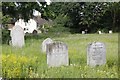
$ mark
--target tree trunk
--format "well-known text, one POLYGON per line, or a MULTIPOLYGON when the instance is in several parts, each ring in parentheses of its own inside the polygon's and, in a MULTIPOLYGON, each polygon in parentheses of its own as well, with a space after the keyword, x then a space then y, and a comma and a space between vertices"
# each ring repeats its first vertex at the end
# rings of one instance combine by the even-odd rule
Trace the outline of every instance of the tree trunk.
POLYGON ((115 8, 113 11, 113 21, 112 30, 115 31, 116 23, 116 17, 115 8))

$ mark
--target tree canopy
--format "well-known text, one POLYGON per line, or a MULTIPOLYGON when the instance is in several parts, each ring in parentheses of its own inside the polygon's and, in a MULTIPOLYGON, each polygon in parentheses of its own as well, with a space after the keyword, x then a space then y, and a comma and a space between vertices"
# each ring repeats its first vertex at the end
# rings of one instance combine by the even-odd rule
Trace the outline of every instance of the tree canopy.
POLYGON ((3 2, 2 5, 3 19, 3 23, 8 20, 5 19, 11 18, 13 19, 24 18, 26 21, 33 16, 32 13, 33 13, 33 9, 35 9, 41 12, 42 16, 41 17, 46 19, 50 19, 53 20, 53 21, 56 26, 60 24, 60 26, 69 28, 71 32, 75 33, 76 32, 81 32, 83 30, 88 29, 88 32, 96 32, 98 30, 103 30, 104 32, 109 30, 118 31, 118 28, 120 20, 120 2, 111 2, 113 3, 107 2, 60 2, 56 3, 54 2, 49 5, 46 5, 46 2, 40 2, 41 6, 36 2, 3 2))

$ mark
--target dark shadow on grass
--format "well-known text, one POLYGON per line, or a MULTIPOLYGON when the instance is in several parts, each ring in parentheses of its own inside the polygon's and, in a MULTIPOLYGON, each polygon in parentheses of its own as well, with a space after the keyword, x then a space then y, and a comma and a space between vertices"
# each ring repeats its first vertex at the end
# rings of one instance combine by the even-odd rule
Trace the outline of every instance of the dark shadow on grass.
POLYGON ((25 40, 34 39, 38 40, 39 39, 54 38, 61 37, 67 37, 69 35, 66 33, 42 33, 38 34, 26 34, 25 36, 25 40))

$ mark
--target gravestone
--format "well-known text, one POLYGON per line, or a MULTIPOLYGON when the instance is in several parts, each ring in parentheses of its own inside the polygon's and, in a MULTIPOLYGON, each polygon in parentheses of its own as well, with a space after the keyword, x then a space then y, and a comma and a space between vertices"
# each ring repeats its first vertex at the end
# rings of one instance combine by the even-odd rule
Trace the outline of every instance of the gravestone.
POLYGON ((49 38, 48 38, 46 39, 42 42, 42 51, 45 52, 46 52, 47 46, 46 48, 47 44, 53 43, 53 40, 49 38))
POLYGON ((111 35, 112 31, 112 30, 110 30, 109 32, 111 35))
POLYGON ((104 65, 106 62, 106 51, 104 43, 98 42, 94 42, 90 44, 89 43, 87 50, 87 65, 94 66, 100 65, 104 65))
POLYGON ((16 25, 16 27, 15 25, 11 31, 11 36, 12 42, 12 46, 17 47, 23 47, 25 43, 24 42, 24 31, 22 27, 18 25, 16 25))
POLYGON ((85 31, 82 31, 82 34, 85 34, 85 31))
POLYGON ((100 31, 97 32, 100 34, 102 34, 102 32, 100 31))
POLYGON ((62 42, 53 42, 55 43, 48 44, 47 47, 47 63, 49 67, 58 67, 63 65, 66 66, 69 64, 68 55, 68 48, 66 44, 62 42))

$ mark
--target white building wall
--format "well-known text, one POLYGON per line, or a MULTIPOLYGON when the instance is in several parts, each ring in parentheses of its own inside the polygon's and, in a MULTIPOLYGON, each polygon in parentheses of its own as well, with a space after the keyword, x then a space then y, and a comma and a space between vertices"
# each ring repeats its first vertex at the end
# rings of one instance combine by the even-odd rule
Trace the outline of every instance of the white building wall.
POLYGON ((28 20, 28 22, 24 22, 24 20, 23 19, 19 19, 16 23, 15 21, 15 25, 17 25, 21 26, 24 30, 25 28, 24 33, 28 33, 26 32, 31 33, 35 30, 37 30, 37 24, 35 20, 33 19, 28 20))

